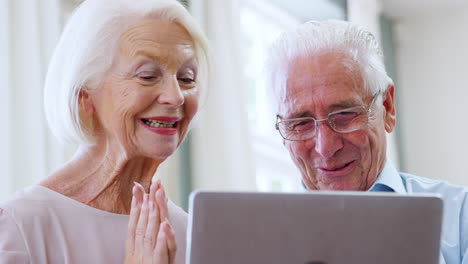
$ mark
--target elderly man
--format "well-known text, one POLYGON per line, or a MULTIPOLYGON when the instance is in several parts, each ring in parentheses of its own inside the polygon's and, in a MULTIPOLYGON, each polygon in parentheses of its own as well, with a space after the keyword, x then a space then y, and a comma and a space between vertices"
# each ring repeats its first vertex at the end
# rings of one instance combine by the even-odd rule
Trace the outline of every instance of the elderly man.
POLYGON ((310 190, 350 190, 395 192, 401 194, 426 193, 439 193, 444 201, 443 230, 441 248, 441 263, 468 263, 468 243, 468 204, 466 200, 467 189, 459 186, 398 172, 386 156, 386 133, 390 133, 395 127, 396 115, 394 100, 395 88, 384 67, 382 53, 378 44, 372 34, 350 23, 337 21, 305 23, 292 32, 285 33, 275 42, 270 51, 268 66, 268 79, 277 99, 278 107, 276 128, 284 139, 284 144, 289 151, 294 162, 301 172, 304 185, 310 190))

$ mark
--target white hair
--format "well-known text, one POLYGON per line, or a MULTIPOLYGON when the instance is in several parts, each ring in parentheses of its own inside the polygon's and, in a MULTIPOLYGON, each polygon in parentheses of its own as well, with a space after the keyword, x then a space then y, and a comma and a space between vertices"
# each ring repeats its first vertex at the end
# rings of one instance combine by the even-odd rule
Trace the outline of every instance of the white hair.
POLYGON ((294 31, 284 33, 270 46, 269 55, 265 67, 268 85, 272 90, 274 96, 278 99, 282 90, 286 88, 286 82, 288 71, 289 63, 299 57, 305 57, 313 59, 314 56, 318 56, 326 54, 335 53, 344 55, 343 65, 350 70, 359 72, 363 82, 363 89, 365 89, 373 94, 386 91, 389 84, 393 84, 393 82, 386 72, 383 60, 383 53, 375 37, 368 31, 361 27, 348 22, 335 20, 321 21, 310 21, 301 25, 294 31))
POLYGON ((117 43, 121 35, 128 27, 145 18, 151 16, 178 23, 186 29, 193 40, 198 66, 198 74, 197 81, 201 87, 206 86, 210 60, 207 39, 193 18, 183 6, 175 0, 85 0, 73 13, 66 25, 51 60, 46 78, 44 96, 45 112, 48 123, 54 135, 63 143, 82 144, 92 144, 95 140, 82 124, 79 112, 79 94, 82 89, 95 89, 103 78, 104 74, 111 66, 117 52, 117 43))

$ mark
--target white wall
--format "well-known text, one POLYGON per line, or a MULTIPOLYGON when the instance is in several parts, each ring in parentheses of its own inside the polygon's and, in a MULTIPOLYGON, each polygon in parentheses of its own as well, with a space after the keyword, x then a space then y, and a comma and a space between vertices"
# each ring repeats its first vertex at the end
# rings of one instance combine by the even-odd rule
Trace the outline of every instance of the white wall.
POLYGON ((466 105, 468 97, 468 8, 454 8, 450 10, 438 10, 431 14, 404 17, 395 21, 395 29, 398 73, 400 86, 396 88, 397 98, 399 102, 398 125, 401 129, 401 136, 402 140, 400 150, 407 171, 419 175, 432 178, 445 179, 453 183, 468 185, 468 173, 466 167, 468 163, 468 136, 468 118, 466 105))
MULTIPOLYGON (((11 134, 9 127, 12 119, 10 101, 11 93, 9 89, 6 88, 10 86, 10 71, 9 67, 10 55, 10 44, 7 40, 10 34, 9 23, 9 15, 10 3, 6 1, 0 1, 0 113, 2 121, 2 125, 0 131, 0 139, 5 139, 0 141, 0 167, 0 173, 7 175, 10 175, 12 171, 12 159, 10 154, 11 144, 10 140, 11 134)), ((6 176, 2 178, 2 184, 0 184, 0 200, 10 194, 14 189, 14 179, 6 176)))
POLYGON ((381 10, 381 5, 379 0, 348 0, 347 3, 348 21, 363 26, 373 33, 376 39, 380 39, 380 32, 379 17, 381 10))
POLYGON ((0 0, 0 59, 0 80, 1 96, 0 100, 2 120, 2 128, 0 134, 0 172, 1 178, 0 199, 4 199, 12 192, 17 189, 33 183, 46 176, 48 172, 56 166, 56 162, 63 154, 51 137, 45 123, 42 109, 42 88, 46 67, 60 30, 60 5, 59 0, 0 0))

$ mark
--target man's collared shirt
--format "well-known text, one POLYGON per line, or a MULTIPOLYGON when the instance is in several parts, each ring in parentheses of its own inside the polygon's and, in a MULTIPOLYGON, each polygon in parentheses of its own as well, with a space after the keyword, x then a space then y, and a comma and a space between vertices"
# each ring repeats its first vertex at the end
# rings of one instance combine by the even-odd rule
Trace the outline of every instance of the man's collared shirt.
POLYGON ((445 181, 435 180, 398 172, 394 167, 391 162, 387 160, 384 168, 369 191, 373 191, 395 192, 399 194, 427 193, 432 194, 439 194, 444 202, 444 210, 441 243, 441 264, 468 264, 467 248, 468 236, 468 207, 467 198, 468 188, 451 184, 445 181))

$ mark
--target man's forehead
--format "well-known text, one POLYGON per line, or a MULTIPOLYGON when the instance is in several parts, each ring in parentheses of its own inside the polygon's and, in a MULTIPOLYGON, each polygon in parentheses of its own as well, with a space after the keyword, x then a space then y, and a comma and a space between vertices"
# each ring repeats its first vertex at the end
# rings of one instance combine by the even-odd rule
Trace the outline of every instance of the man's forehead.
POLYGON ((279 103, 278 114, 281 118, 294 118, 310 116, 317 118, 321 118, 334 111, 345 109, 357 106, 364 106, 366 98, 365 93, 361 93, 357 90, 353 90, 348 93, 333 93, 311 94, 306 91, 303 91, 294 95, 288 95, 279 103))
POLYGON ((349 86, 350 89, 355 89, 358 85, 358 79, 351 72, 347 71, 337 71, 333 72, 327 71, 320 71, 316 72, 307 72, 292 74, 288 75, 286 86, 289 91, 306 86, 310 86, 311 87, 316 86, 320 86, 333 87, 338 85, 342 85, 349 86))
POLYGON ((331 53, 312 56, 300 56, 290 60, 284 72, 283 82, 282 89, 279 90, 278 96, 280 107, 279 111, 288 108, 288 112, 294 108, 303 108, 298 106, 321 104, 325 108, 332 108, 336 105, 351 105, 360 102, 362 98, 367 96, 363 86, 364 82, 360 72, 360 68, 355 61, 339 52, 331 53))
POLYGON ((347 57, 340 54, 327 53, 322 55, 298 57, 293 59, 288 63, 287 71, 287 80, 290 82, 304 82, 302 81, 328 82, 338 78, 360 79, 360 72, 357 63, 347 57))
POLYGON ((283 101, 289 97, 295 97, 300 95, 298 94, 320 94, 329 93, 333 94, 338 92, 341 93, 347 93, 353 91, 363 92, 363 85, 362 78, 360 78, 359 74, 344 67, 337 67, 329 70, 325 69, 309 69, 301 68, 294 72, 289 72, 284 84, 282 91, 279 95, 283 101))

